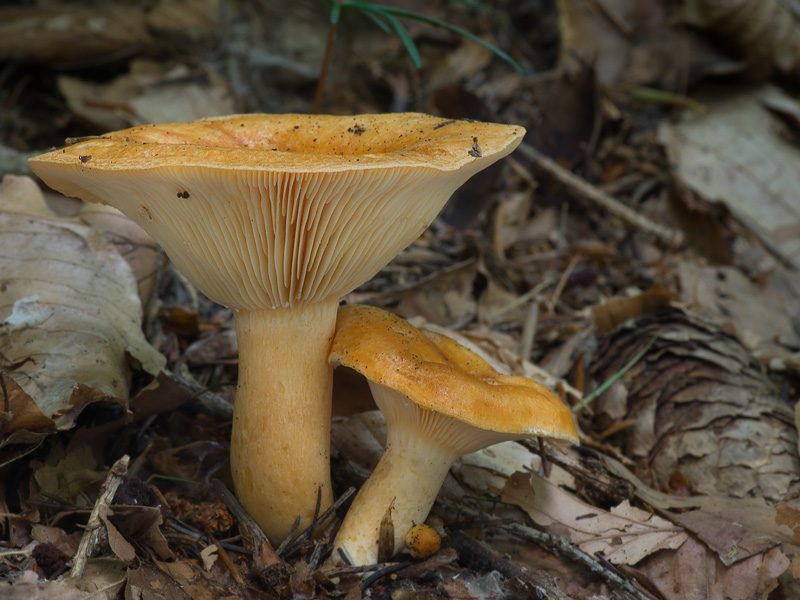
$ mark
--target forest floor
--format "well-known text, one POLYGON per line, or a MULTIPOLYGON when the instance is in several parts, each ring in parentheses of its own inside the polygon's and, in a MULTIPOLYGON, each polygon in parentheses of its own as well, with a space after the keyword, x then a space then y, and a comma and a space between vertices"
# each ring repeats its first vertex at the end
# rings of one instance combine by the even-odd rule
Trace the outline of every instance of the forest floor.
MULTIPOLYGON (((345 499, 324 533, 265 543, 234 499, 228 460, 238 353, 232 311, 205 298, 173 267, 156 245, 126 220, 59 195, 34 178, 25 159, 75 139, 145 123, 185 121, 224 113, 311 113, 329 30, 329 3, 321 0, 160 0, 131 2, 13 2, 0 9, 0 222, 0 597, 12 599, 289 598, 575 598, 776 600, 800 597, 800 464, 796 412, 800 386, 800 103, 797 99, 800 23, 778 2, 752 2, 744 27, 702 8, 707 4, 632 0, 503 1, 491 3, 410 0, 383 3, 464 29, 509 54, 522 71, 491 50, 449 29, 411 18, 399 19, 409 37, 396 36, 387 15, 347 6, 341 14, 319 111, 339 115, 409 111, 525 126, 527 134, 515 153, 464 183, 426 232, 344 301, 378 306, 471 345, 500 371, 531 377, 554 389, 573 411, 580 433, 580 446, 533 439, 494 446, 456 461, 427 521, 443 536, 441 550, 421 560, 404 553, 372 567, 336 566, 331 559, 332 538, 350 500, 345 499), (82 335, 96 327, 107 341, 99 346, 82 335), (746 23, 771 22, 759 38, 746 23)), ((362 378, 336 370, 331 472, 336 498, 361 485, 380 457, 387 432, 362 378)))

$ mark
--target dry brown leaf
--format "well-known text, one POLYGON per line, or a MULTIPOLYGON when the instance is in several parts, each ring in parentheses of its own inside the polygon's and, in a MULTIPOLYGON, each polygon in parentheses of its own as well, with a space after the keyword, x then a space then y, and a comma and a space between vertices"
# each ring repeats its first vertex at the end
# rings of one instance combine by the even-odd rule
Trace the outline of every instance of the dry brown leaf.
POLYGON ((694 98, 709 108, 703 113, 687 112, 678 123, 663 121, 659 130, 659 137, 681 182, 709 201, 722 202, 740 220, 778 248, 784 257, 794 261, 800 253, 800 208, 795 200, 800 184, 800 171, 796 167, 800 158, 800 149, 780 137, 773 126, 771 114, 764 103, 799 104, 774 86, 753 87, 711 88, 694 98))
MULTIPOLYGON (((134 277, 138 284, 139 294, 143 305, 147 305, 154 291, 157 278, 157 272, 159 265, 159 248, 149 235, 136 223, 111 206, 94 203, 84 203, 76 216, 89 225, 105 231, 106 235, 116 247, 119 253, 128 263, 134 277)), ((165 262, 162 257, 161 262, 165 262)))
POLYGON ((394 500, 392 500, 385 513, 381 519, 379 527, 378 546, 378 563, 388 562, 394 554, 394 526, 391 514, 394 507, 394 500))
POLYGON ((85 599, 100 600, 116 600, 121 589, 126 585, 126 563, 114 558, 96 558, 89 560, 83 575, 75 584, 78 588, 88 593, 85 599))
POLYGON ((62 528, 38 524, 34 524, 31 528, 31 538, 40 543, 47 543, 51 544, 68 556, 73 556, 77 550, 80 540, 81 532, 74 532, 68 535, 62 528))
POLYGON ((791 363, 791 352, 786 348, 797 348, 800 344, 800 332, 796 325, 800 316, 800 303, 796 302, 800 294, 800 278, 789 272, 774 271, 766 281, 758 285, 736 268, 721 266, 702 266, 685 260, 678 267, 682 301, 693 310, 709 317, 734 332, 740 340, 765 364, 772 358, 784 358, 791 363))
POLYGON ((133 357, 145 371, 155 375, 163 368, 164 359, 146 340, 141 330, 141 305, 129 266, 107 239, 103 231, 86 226, 75 219, 55 217, 50 213, 36 184, 30 178, 6 176, 0 189, 0 342, 1 366, 38 407, 43 415, 36 413, 25 398, 16 405, 24 408, 19 418, 33 419, 34 425, 45 425, 42 415, 51 420, 59 430, 69 428, 80 411, 90 402, 106 399, 122 402, 128 397, 130 372, 128 356, 133 357))
POLYGON ((160 0, 147 11, 146 20, 149 28, 171 35, 180 34, 186 35, 187 33, 192 37, 205 33, 219 26, 221 0, 160 0))
POLYGON ((0 582, 0 597, 4 600, 88 600, 90 594, 81 591, 71 584, 54 581, 47 581, 39 582, 37 572, 28 570, 19 575, 14 583, 0 582))
POLYGON ((195 600, 231 600, 241 598, 241 593, 233 593, 224 587, 222 579, 215 573, 207 573, 197 561, 183 560, 174 562, 164 562, 156 561, 156 565, 161 572, 168 574, 179 588, 195 600))
POLYGON ((113 525, 130 539, 135 539, 146 543, 155 553, 157 557, 163 560, 173 559, 174 555, 160 528, 163 523, 161 507, 141 506, 113 505, 113 525))
POLYGON ((607 333, 620 324, 630 318, 652 312, 661 307, 668 305, 673 299, 673 294, 659 286, 654 286, 649 289, 634 296, 610 298, 601 304, 592 307, 592 316, 595 324, 601 333, 607 333))
POLYGON ((115 513, 106 505, 100 505, 100 518, 105 525, 108 538, 109 545, 113 553, 122 561, 129 564, 136 558, 136 552, 132 545, 131 545, 108 518, 115 513))
POLYGON ((781 502, 776 505, 775 525, 786 525, 792 531, 792 541, 796 544, 800 544, 800 510, 797 509, 785 503, 781 502))
POLYGON ((559 66, 574 71, 589 65, 595 68, 599 81, 610 86, 625 84, 629 86, 645 85, 679 92, 708 74, 727 73, 741 68, 734 61, 723 56, 702 39, 684 28, 674 26, 669 3, 654 1, 630 0, 559 0, 561 40, 559 66))
POLYGON ((473 319, 477 311, 477 303, 473 295, 473 284, 479 268, 477 262, 471 260, 445 268, 421 280, 411 287, 399 293, 399 302, 392 311, 404 317, 420 316, 433 323, 445 326, 455 326, 473 319))
POLYGON ((115 130, 143 123, 161 123, 183 121, 236 112, 234 102, 226 82, 211 69, 195 70, 184 64, 168 64, 147 59, 137 59, 131 62, 130 72, 107 83, 87 82, 74 77, 62 76, 58 79, 59 88, 72 111, 83 119, 94 124, 101 130, 115 130))
POLYGON ((728 48, 732 49, 749 64, 753 74, 763 79, 768 77, 773 68, 785 74, 791 74, 800 68, 800 20, 790 4, 781 0, 686 0, 684 7, 686 20, 694 26, 706 29, 728 48))
POLYGON ((537 475, 519 472, 509 478, 503 490, 502 500, 522 507, 536 523, 555 533, 565 536, 587 553, 601 552, 613 564, 634 565, 647 556, 661 549, 675 549, 685 542, 688 536, 682 528, 662 518, 631 506, 625 501, 609 512, 585 503, 537 475))
POLYGON ((86 507, 90 507, 88 498, 95 498, 99 488, 107 476, 107 471, 101 469, 90 445, 82 445, 75 448, 65 449, 59 444, 54 444, 44 462, 36 460, 32 461, 33 478, 44 499, 48 497, 61 499, 65 504, 86 507))
POLYGON ((789 561, 785 554, 776 548, 741 561, 729 567, 725 567, 714 553, 708 550, 704 544, 690 537, 678 550, 660 552, 646 558, 638 567, 668 600, 765 600, 770 591, 778 586, 778 578, 789 567, 789 561))
POLYGON ((763 499, 739 499, 720 497, 712 497, 696 510, 677 514, 672 518, 707 544, 709 548, 717 553, 723 564, 728 565, 767 551, 779 544, 785 553, 797 553, 800 548, 793 540, 793 532, 786 522, 779 520, 780 514, 775 507, 767 505, 763 499))
MULTIPOLYGON (((149 600, 150 598, 162 600, 185 600, 187 596, 176 581, 149 563, 144 563, 137 569, 128 569, 125 593, 125 600, 149 600)), ((197 600, 212 600, 213 592, 210 588, 205 594, 196 596, 197 600)))
POLYGON ((146 29, 143 10, 134 5, 44 5, 20 7, 5 7, 0 10, 0 60, 12 59, 50 63, 86 60, 96 61, 98 57, 127 54, 152 44, 152 39, 146 29))

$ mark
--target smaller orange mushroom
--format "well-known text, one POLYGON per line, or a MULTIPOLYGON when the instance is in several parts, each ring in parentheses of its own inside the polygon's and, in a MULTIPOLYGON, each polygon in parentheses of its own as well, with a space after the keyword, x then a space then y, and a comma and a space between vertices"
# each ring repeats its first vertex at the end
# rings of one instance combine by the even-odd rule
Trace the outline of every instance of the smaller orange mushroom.
POLYGON ((570 410, 545 386, 523 377, 499 374, 479 356, 446 336, 418 329, 399 317, 378 308, 354 305, 340 309, 330 357, 330 364, 347 366, 366 376, 376 402, 386 421, 388 434, 385 452, 373 473, 358 493, 340 529, 334 544, 334 561, 339 561, 341 552, 354 565, 374 564, 377 560, 380 523, 390 505, 395 538, 394 553, 405 547, 407 534, 415 524, 424 522, 452 463, 463 455, 503 441, 539 436, 575 443, 580 441, 570 410))

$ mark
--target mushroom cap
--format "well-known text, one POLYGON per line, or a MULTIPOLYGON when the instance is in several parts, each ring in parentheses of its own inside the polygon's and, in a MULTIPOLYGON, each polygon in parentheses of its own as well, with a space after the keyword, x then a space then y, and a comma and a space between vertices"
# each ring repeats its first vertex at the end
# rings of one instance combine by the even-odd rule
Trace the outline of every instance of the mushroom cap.
POLYGON ((252 114, 209 118, 191 122, 140 126, 99 136, 29 159, 30 167, 52 187, 70 196, 113 205, 135 221, 163 246, 177 267, 211 299, 234 308, 251 309, 285 306, 341 296, 366 281, 425 230, 451 194, 473 174, 505 156, 519 144, 525 131, 523 127, 444 119, 416 113, 349 116, 281 115, 252 114))
POLYGON ((401 393, 418 406, 482 429, 522 436, 541 436, 579 444, 578 434, 570 410, 559 398, 544 386, 525 377, 499 374, 481 357, 446 336, 419 329, 392 313, 371 306, 351 305, 339 309, 336 331, 328 361, 335 366, 341 365, 354 369, 373 382, 401 393))

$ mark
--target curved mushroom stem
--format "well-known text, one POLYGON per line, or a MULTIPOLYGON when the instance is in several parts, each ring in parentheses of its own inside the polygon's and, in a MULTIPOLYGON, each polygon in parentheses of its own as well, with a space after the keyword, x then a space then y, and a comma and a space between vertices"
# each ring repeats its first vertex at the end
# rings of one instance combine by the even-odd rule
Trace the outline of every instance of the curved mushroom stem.
POLYGON ((238 312, 235 317, 239 351, 239 380, 236 393, 231 444, 231 469, 236 493, 243 505, 273 543, 278 544, 285 538, 297 517, 301 516, 300 531, 310 525, 314 515, 318 493, 321 488, 321 510, 325 510, 332 502, 330 479, 330 440, 332 369, 326 361, 334 331, 338 300, 331 299, 303 306, 238 312))
POLYGON ((359 491, 345 518, 334 543, 333 563, 341 562, 340 547, 352 565, 377 564, 380 524, 390 507, 394 536, 394 554, 403 549, 407 534, 413 526, 424 522, 454 461, 465 454, 514 437, 485 431, 418 406, 401 393, 369 381, 373 396, 385 418, 388 432, 385 451, 374 471, 359 491))
POLYGON ((396 429, 390 429, 385 452, 375 469, 359 491, 349 510, 337 535, 333 551, 334 564, 341 562, 340 547, 352 564, 357 566, 377 564, 378 560, 378 542, 381 521, 391 506, 391 520, 394 531, 394 553, 399 552, 405 545, 406 534, 413 526, 424 522, 432 506, 450 468, 456 457, 444 451, 435 440, 421 438, 413 435, 399 435, 396 429))

